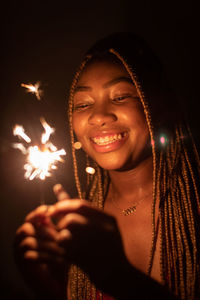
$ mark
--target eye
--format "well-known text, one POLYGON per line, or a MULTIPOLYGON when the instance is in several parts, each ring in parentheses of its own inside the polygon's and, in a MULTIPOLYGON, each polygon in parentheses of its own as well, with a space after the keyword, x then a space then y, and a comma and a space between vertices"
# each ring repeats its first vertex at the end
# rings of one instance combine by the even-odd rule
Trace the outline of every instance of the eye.
POLYGON ((120 102, 118 103, 126 101, 127 99, 131 97, 131 95, 130 94, 126 94, 126 95, 117 96, 112 99, 112 101, 117 103, 120 102))
POLYGON ((74 105, 73 108, 74 111, 81 111, 85 110, 91 106, 91 104, 89 103, 78 103, 74 105))

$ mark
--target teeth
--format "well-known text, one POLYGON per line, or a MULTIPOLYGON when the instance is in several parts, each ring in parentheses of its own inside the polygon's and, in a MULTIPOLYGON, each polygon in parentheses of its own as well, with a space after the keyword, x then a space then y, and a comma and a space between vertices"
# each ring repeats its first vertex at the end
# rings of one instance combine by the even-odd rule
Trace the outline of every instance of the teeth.
POLYGON ((112 136, 108 136, 97 138, 92 138, 92 139, 96 144, 101 145, 105 145, 115 142, 117 140, 121 140, 122 138, 122 134, 116 134, 112 136))

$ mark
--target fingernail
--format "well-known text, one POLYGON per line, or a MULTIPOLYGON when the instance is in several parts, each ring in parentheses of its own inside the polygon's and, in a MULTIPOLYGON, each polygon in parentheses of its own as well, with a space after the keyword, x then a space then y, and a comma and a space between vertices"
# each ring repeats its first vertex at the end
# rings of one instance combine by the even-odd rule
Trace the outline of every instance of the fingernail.
POLYGON ((69 238, 70 235, 69 230, 65 229, 64 228, 61 232, 60 230, 59 239, 59 240, 63 240, 69 238))

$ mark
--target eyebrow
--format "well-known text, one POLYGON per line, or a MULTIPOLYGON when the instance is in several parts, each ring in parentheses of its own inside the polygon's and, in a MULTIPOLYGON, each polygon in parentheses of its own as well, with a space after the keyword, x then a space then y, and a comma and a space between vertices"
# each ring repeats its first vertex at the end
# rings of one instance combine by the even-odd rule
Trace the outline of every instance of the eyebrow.
MULTIPOLYGON (((118 77, 111 80, 103 85, 104 90, 105 89, 111 87, 111 86, 116 84, 120 82, 127 82, 132 84, 133 86, 134 84, 131 78, 122 76, 120 77, 118 77)), ((77 86, 74 91, 75 93, 81 91, 91 91, 92 89, 92 87, 88 86, 77 86)))
POLYGON ((120 82, 127 82, 132 84, 133 86, 133 82, 131 78, 130 77, 126 77, 122 76, 123 77, 119 77, 115 78, 108 82, 103 85, 103 88, 109 88, 111 86, 116 84, 120 82))

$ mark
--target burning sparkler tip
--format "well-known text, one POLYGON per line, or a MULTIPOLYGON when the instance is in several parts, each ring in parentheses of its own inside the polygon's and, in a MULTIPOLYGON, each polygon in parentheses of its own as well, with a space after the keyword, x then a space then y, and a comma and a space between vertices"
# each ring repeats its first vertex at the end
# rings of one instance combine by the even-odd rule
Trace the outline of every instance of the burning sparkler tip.
MULTIPOLYGON (((31 180, 38 178, 42 180, 46 180, 44 179, 51 176, 51 170, 55 170, 57 168, 56 165, 57 162, 63 162, 62 156, 66 154, 65 149, 58 150, 49 140, 51 133, 54 132, 54 129, 50 127, 43 117, 41 118, 43 126, 46 132, 42 134, 41 143, 42 144, 40 147, 36 145, 30 146, 27 148, 21 143, 13 144, 13 147, 20 150, 24 155, 27 155, 26 162, 24 166, 25 172, 25 178, 31 180)), ((28 144, 31 140, 25 133, 23 127, 19 125, 15 125, 13 130, 13 134, 18 136, 19 138, 23 138, 28 144)))

